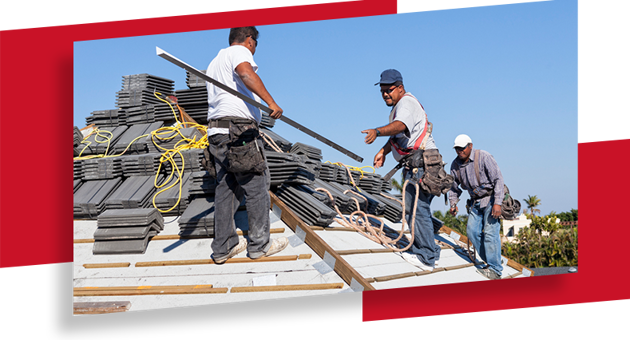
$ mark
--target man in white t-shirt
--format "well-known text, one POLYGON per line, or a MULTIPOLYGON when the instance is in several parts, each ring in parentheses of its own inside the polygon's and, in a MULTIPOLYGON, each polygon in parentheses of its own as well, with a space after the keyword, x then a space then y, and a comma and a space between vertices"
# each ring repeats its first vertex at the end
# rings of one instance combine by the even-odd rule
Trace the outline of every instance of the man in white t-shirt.
MULTIPOLYGON (((288 241, 286 237, 271 240, 269 215, 270 199, 268 191, 269 187, 269 172, 263 152, 263 145, 258 129, 261 118, 260 110, 237 97, 207 82, 209 108, 208 113, 208 151, 213 158, 216 171, 217 186, 215 192, 214 232, 215 236, 212 242, 213 258, 215 263, 223 263, 247 248, 249 257, 255 259, 277 253, 286 248, 288 241), (234 219, 234 215, 243 198, 246 199, 249 229, 248 234, 249 242, 244 238, 237 235, 234 219), (247 153, 241 155, 230 153, 236 157, 230 159, 229 153, 244 146, 253 146, 247 153), (255 167, 243 169, 242 163, 252 163, 255 167)), ((256 73, 258 67, 253 58, 256 50, 259 32, 254 26, 230 29, 229 47, 222 49, 209 65, 206 72, 208 76, 259 102, 263 99, 273 111, 270 116, 277 119, 281 117, 283 111, 275 102, 256 73)))
MULTIPOLYGON (((425 150, 437 149, 429 128, 427 116, 422 106, 414 96, 405 90, 400 72, 394 69, 382 71, 380 81, 374 85, 380 85, 382 97, 388 107, 392 107, 388 125, 374 129, 365 130, 361 133, 366 133, 365 142, 370 145, 380 136, 390 136, 388 142, 379 150, 374 159, 374 166, 379 169, 384 163, 386 155, 391 152, 396 160, 399 161, 413 150, 421 149, 425 150)), ((415 186, 410 181, 405 190, 405 217, 410 227, 413 222, 414 232, 414 238, 410 248, 401 254, 406 261, 424 270, 433 270, 440 255, 440 247, 434 242, 434 230, 431 216, 430 205, 434 196, 419 189, 418 198, 415 214, 415 221, 410 220, 414 213, 413 209, 416 192, 415 186)), ((414 170, 407 166, 403 170, 404 179, 421 179, 424 172, 424 167, 419 167, 414 170)))

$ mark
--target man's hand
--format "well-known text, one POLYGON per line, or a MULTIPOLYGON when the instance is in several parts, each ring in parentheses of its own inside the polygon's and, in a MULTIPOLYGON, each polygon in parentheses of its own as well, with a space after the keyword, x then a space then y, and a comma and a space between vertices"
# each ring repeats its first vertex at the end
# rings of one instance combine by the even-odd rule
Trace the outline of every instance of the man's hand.
POLYGON ((458 212, 458 210, 457 206, 453 206, 455 207, 451 207, 449 212, 452 216, 456 216, 458 212))
POLYGON ((366 133, 365 142, 366 144, 370 144, 374 142, 376 140, 377 136, 376 129, 369 129, 361 131, 361 133, 366 133))
POLYGON ((383 149, 381 149, 375 156, 374 160, 374 164, 375 168, 379 168, 382 167, 385 161, 385 154, 383 149))
POLYGON ((501 205, 495 204, 494 204, 492 208, 492 213, 491 213, 493 217, 498 219, 501 215, 501 205))
POLYGON ((269 105, 269 108, 273 110, 273 111, 270 115, 271 118, 278 119, 282 116, 283 112, 283 110, 275 103, 273 103, 269 105))

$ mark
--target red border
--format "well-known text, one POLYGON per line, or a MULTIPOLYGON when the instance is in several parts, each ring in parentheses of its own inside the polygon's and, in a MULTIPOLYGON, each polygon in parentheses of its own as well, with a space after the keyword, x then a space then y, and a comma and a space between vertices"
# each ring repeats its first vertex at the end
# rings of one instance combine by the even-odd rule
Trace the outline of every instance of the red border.
MULTIPOLYGON (((354 2, 160 18, 8 31, 0 31, 0 167, 0 267, 7 267, 72 262, 72 228, 71 155, 73 42, 77 41, 224 28, 245 25, 260 25, 390 14, 396 13, 396 0, 366 0, 354 2), (24 154, 33 154, 33 162, 24 162, 24 154)), ((493 310, 624 299, 630 298, 626 282, 628 274, 619 265, 624 257, 621 244, 600 237, 602 231, 616 225, 616 209, 611 209, 602 187, 610 181, 592 179, 591 173, 600 178, 606 171, 598 160, 616 160, 615 156, 630 146, 630 141, 614 141, 578 145, 580 227, 580 273, 536 278, 387 290, 363 293, 363 321, 493 310)), ((624 192, 628 185, 620 180, 608 186, 616 192, 624 192)))

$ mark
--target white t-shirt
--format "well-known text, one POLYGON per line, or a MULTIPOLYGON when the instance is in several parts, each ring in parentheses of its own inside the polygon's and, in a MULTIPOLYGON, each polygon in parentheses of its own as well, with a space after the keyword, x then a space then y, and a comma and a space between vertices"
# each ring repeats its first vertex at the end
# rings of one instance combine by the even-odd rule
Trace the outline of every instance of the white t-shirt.
MULTIPOLYGON (((411 93, 407 92, 398 102, 394 107, 390 113, 389 122, 400 121, 406 126, 410 136, 406 136, 406 130, 392 137, 397 144, 402 149, 413 148, 417 140, 423 134, 425 126, 427 123, 427 115, 419 102, 411 93)), ((425 146, 425 150, 432 149, 437 149, 433 138, 430 133, 425 146)), ((399 161, 403 156, 399 154, 396 150, 391 150, 396 161, 399 161)))
MULTIPOLYGON (((235 89, 239 92, 259 102, 260 98, 250 91, 244 84, 238 75, 235 70, 238 65, 244 62, 250 63, 255 73, 258 68, 249 49, 241 45, 234 45, 221 50, 218 54, 210 63, 206 72, 208 76, 229 87, 235 89)), ((260 123, 261 119, 261 113, 259 109, 250 104, 210 83, 207 83, 209 109, 208 110, 208 120, 229 117, 234 117, 252 119, 260 123)), ((224 134, 228 133, 228 128, 212 128, 208 130, 208 136, 219 133, 224 134)))

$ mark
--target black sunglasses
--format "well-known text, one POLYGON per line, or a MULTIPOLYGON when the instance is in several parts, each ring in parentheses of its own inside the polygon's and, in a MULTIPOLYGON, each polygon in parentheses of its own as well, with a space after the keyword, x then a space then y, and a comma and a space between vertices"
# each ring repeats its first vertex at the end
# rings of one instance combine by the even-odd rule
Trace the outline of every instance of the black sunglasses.
POLYGON ((254 40, 256 48, 257 46, 257 39, 256 39, 251 35, 247 35, 246 38, 249 37, 253 38, 251 39, 254 40))
POLYGON ((384 93, 391 94, 391 92, 392 92, 400 86, 396 86, 393 88, 392 88, 386 90, 382 90, 381 88, 381 92, 382 94, 384 93))
POLYGON ((468 144, 464 147, 456 147, 454 148, 457 153, 461 152, 467 148, 468 148, 469 144, 468 144))

